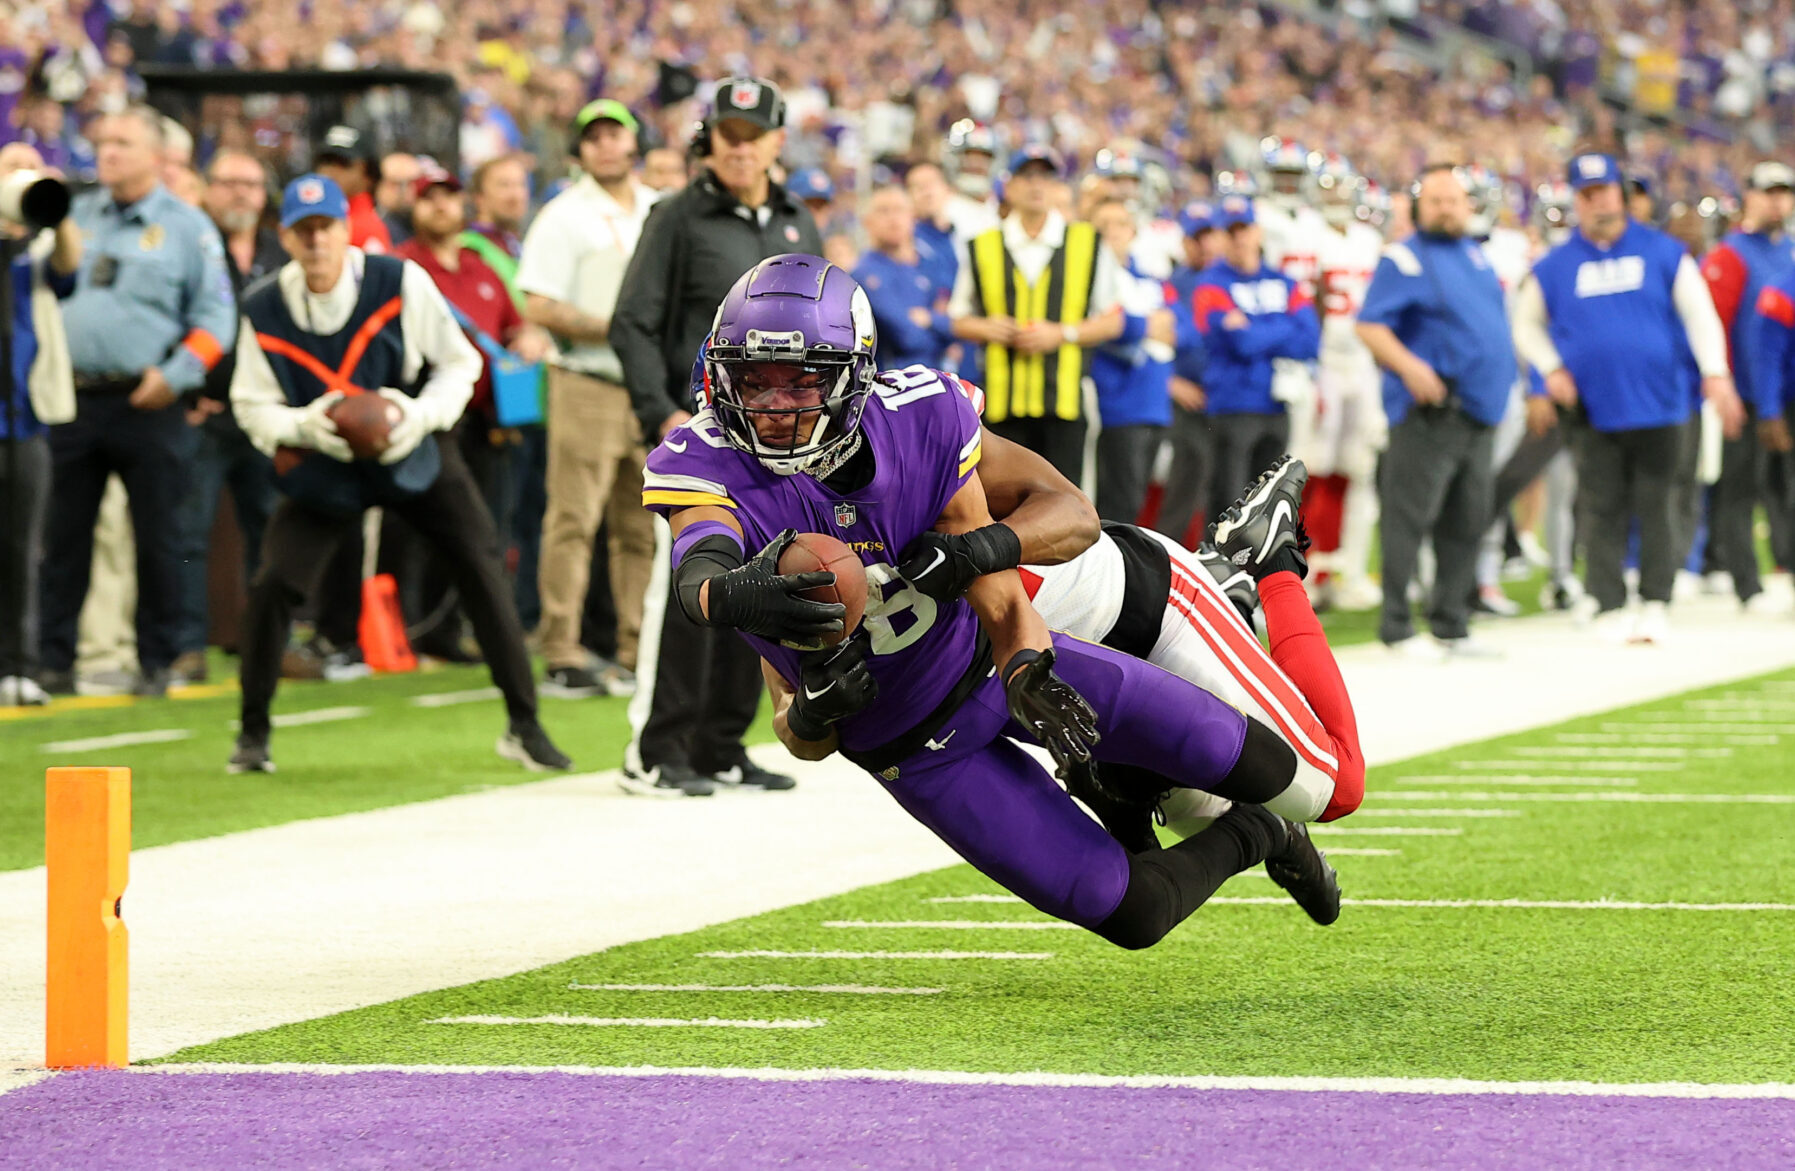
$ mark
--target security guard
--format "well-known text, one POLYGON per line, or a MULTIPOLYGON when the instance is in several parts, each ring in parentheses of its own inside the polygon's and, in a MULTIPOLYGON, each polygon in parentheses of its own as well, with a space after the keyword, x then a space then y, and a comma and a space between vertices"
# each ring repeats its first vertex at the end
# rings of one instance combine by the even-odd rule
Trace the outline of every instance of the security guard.
POLYGON ((204 213, 179 201, 160 184, 164 130, 161 115, 146 107, 131 107, 100 120, 94 137, 101 188, 77 198, 72 213, 87 247, 74 292, 63 308, 77 392, 78 416, 50 431, 54 485, 42 579, 44 684, 50 692, 72 693, 78 619, 88 591, 95 520, 109 474, 118 473, 128 493, 137 551, 139 695, 163 695, 168 685, 181 619, 178 507, 186 490, 186 462, 195 442, 178 400, 197 393, 235 332, 235 304, 221 238, 204 213))
POLYGON ((1004 197, 1013 210, 1001 225, 974 236, 959 270, 948 310, 955 337, 984 345, 985 422, 992 432, 1041 454, 1072 482, 1080 482, 1087 425, 1084 413, 1085 347, 1101 345, 1121 335, 1124 322, 1120 312, 1110 312, 1118 300, 1118 264, 1101 248, 1089 223, 1069 223, 1050 203, 1053 187, 1065 171, 1059 154, 1047 145, 1033 145, 1018 151, 1011 159, 1004 197))
POLYGON ((373 506, 392 510, 434 547, 455 579, 495 682, 505 697, 510 726, 497 745, 498 754, 536 769, 571 767, 537 722, 535 693, 522 633, 499 563, 496 532, 472 478, 453 446, 434 440, 462 416, 483 363, 428 275, 413 262, 365 253, 349 246, 349 202, 335 182, 312 173, 294 180, 283 195, 282 242, 294 259, 247 290, 231 397, 236 418, 255 445, 273 456, 284 499, 268 522, 262 565, 252 586, 244 626, 241 667, 241 733, 228 767, 231 772, 271 772, 269 714, 294 602, 314 593, 333 553, 360 528, 362 511, 373 506), (350 394, 377 394, 398 410, 384 450, 377 459, 355 461, 330 412, 350 394))

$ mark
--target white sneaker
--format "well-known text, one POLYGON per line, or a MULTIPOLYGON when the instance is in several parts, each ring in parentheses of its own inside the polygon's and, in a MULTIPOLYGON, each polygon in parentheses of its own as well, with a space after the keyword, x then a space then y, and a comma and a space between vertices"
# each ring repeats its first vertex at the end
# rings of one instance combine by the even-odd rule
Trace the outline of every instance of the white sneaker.
POLYGON ((1573 621, 1577 626, 1586 627, 1595 621, 1600 611, 1599 603, 1592 597, 1586 594, 1579 594, 1571 600, 1569 608, 1573 621))
POLYGON ((1688 570, 1678 570, 1673 585, 1673 601, 1687 601, 1698 597, 1702 592, 1702 578, 1697 574, 1688 570))
POLYGON ((1438 663, 1445 660, 1447 652, 1441 641, 1431 637, 1411 636, 1398 642, 1386 644, 1392 652, 1414 661, 1438 663))
POLYGON ((1729 595, 1735 593, 1733 578, 1729 571, 1713 571, 1704 576, 1704 591, 1711 595, 1729 595))
POLYGON ((1647 601, 1643 606, 1635 628, 1629 641, 1636 644, 1651 644, 1662 645, 1667 639, 1669 632, 1667 603, 1660 601, 1647 601))
POLYGON ((1446 656, 1453 659, 1492 660, 1503 658, 1505 653, 1500 648, 1468 635, 1460 638, 1436 640, 1443 649, 1446 656))
POLYGON ((1636 615, 1625 606, 1598 613, 1589 624, 1592 633, 1599 639, 1605 642, 1620 644, 1633 641, 1637 624, 1636 615))
POLYGON ((1521 612, 1521 606, 1510 598, 1499 586, 1483 586, 1478 590, 1478 608, 1493 615, 1506 618, 1518 616, 1521 612))
POLYGON ((51 697, 33 679, 23 676, 0 677, 0 706, 43 706, 51 703, 51 697))
POLYGON ((1357 612, 1374 610, 1382 606, 1383 596, 1380 586, 1368 579, 1362 578, 1340 583, 1335 589, 1332 600, 1334 607, 1342 611, 1357 612))
POLYGON ((1552 558, 1532 531, 1524 530, 1517 533, 1517 543, 1521 550, 1523 558, 1531 565, 1537 568, 1549 568, 1552 563, 1552 558))
POLYGON ((1766 589, 1754 595, 1742 604, 1743 613, 1754 616, 1780 616, 1789 613, 1791 609, 1788 599, 1766 589))

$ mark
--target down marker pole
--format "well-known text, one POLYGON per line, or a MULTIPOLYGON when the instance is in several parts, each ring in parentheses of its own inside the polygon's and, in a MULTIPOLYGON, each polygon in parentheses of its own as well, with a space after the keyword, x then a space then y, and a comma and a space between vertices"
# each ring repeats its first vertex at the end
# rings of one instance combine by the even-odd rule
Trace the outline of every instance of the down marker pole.
POLYGON ((48 929, 46 1065, 52 1069, 120 1067, 127 1065, 128 931, 120 916, 123 891, 127 882, 130 845, 130 769, 119 767, 65 767, 46 769, 46 857, 48 896, 48 929))

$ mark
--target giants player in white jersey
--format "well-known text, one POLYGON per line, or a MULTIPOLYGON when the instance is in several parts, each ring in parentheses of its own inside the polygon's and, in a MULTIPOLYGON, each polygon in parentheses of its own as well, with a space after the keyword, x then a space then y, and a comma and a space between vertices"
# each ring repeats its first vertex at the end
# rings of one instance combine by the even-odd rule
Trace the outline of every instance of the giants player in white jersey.
POLYGON ((1325 581, 1311 583, 1311 594, 1343 610, 1367 610, 1381 604, 1381 592, 1369 577, 1369 560, 1378 513, 1375 469, 1388 432, 1381 401, 1381 377, 1375 362, 1355 331, 1356 319, 1383 247, 1382 235, 1359 217, 1364 180, 1337 154, 1328 154, 1318 171, 1322 215, 1329 228, 1319 247, 1317 273, 1322 330, 1317 381, 1318 414, 1314 438, 1306 454, 1311 474, 1304 502, 1305 519, 1317 546, 1308 560, 1325 581))
MULTIPOLYGON (((1322 157, 1292 140, 1269 136, 1261 141, 1262 158, 1258 178, 1260 192, 1254 208, 1261 229, 1264 264, 1292 279, 1310 298, 1316 298, 1320 251, 1331 230, 1314 205, 1318 190, 1316 169, 1322 157)), ((1316 390, 1311 363, 1282 358, 1273 361, 1272 397, 1285 404, 1290 426, 1289 450, 1307 459, 1313 452, 1316 427, 1316 390)))
POLYGON ((1164 281, 1184 259, 1183 231, 1176 221, 1159 214, 1160 207, 1169 193, 1169 179, 1164 164, 1138 143, 1126 139, 1112 148, 1106 147, 1098 152, 1094 161, 1094 174, 1107 182, 1110 196, 1122 201, 1135 216, 1136 234, 1129 259, 1138 275, 1164 281))

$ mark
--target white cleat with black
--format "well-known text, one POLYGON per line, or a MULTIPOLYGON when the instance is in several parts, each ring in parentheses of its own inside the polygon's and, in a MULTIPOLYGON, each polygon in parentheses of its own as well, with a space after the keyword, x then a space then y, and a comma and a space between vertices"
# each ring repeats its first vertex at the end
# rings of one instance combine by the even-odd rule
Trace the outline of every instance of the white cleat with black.
POLYGON ((1303 462, 1287 455, 1277 461, 1249 487, 1244 497, 1222 512, 1215 527, 1213 543, 1234 566, 1249 573, 1256 581, 1285 568, 1305 578, 1308 564, 1304 555, 1310 543, 1300 521, 1300 506, 1307 473, 1303 462))

